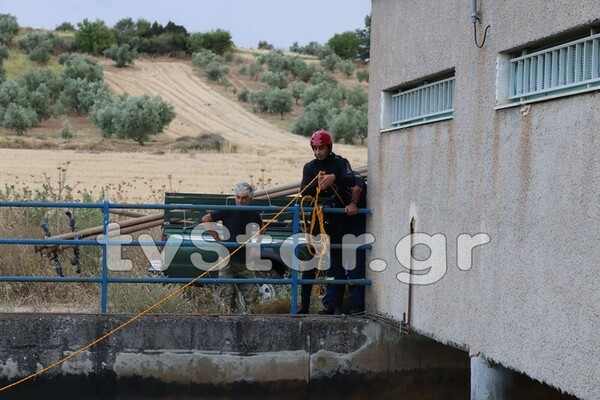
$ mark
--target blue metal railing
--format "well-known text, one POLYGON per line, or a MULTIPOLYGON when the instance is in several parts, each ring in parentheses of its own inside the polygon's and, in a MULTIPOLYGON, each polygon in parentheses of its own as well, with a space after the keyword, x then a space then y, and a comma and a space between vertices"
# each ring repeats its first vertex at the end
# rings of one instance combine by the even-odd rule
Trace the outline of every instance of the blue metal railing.
MULTIPOLYGON (((111 209, 188 209, 199 210, 232 209, 238 206, 175 204, 139 204, 111 203, 107 200, 101 203, 49 202, 28 202, 8 201, 0 202, 0 207, 19 208, 76 208, 99 209, 103 211, 102 237, 96 240, 74 239, 34 239, 0 238, 0 245, 15 245, 102 246, 101 276, 84 277, 36 276, 0 276, 0 282, 86 282, 97 283, 101 284, 100 312, 104 314, 107 310, 108 283, 171 283, 184 284, 194 281, 198 283, 217 284, 286 284, 291 285, 291 310, 293 314, 297 313, 297 299, 298 285, 305 284, 334 284, 371 285, 371 279, 336 280, 332 279, 302 279, 298 277, 299 266, 297 257, 293 258, 290 278, 255 278, 251 279, 237 278, 209 278, 129 277, 109 277, 108 258, 109 246, 169 246, 168 241, 155 241, 151 243, 136 240, 122 241, 111 239, 109 233, 109 218, 111 209)), ((300 206, 296 204, 289 207, 294 211, 292 224, 294 234, 301 232, 300 225, 300 206)), ((244 206, 244 209, 262 211, 279 211, 284 207, 266 206, 244 206)), ((341 213, 346 212, 343 208, 329 208, 324 212, 341 213)), ((263 243, 260 247, 279 247, 282 243, 263 243)), ((218 243, 226 247, 238 247, 237 243, 218 243)), ((370 209, 359 209, 359 214, 370 214, 370 209)), ((295 234, 292 246, 297 247, 299 243, 295 234)), ((180 246, 195 246, 190 242, 184 241, 180 246)), ((340 248, 342 244, 331 244, 331 248, 340 248)), ((371 245, 362 245, 359 249, 370 249, 371 245)), ((305 207, 304 212, 310 212, 313 208, 305 207)))

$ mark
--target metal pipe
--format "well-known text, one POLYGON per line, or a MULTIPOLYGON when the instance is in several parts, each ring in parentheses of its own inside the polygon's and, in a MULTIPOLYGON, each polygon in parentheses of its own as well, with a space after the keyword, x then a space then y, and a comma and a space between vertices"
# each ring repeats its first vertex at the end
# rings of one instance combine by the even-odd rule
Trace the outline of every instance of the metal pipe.
MULTIPOLYGON (((85 229, 75 232, 70 232, 49 237, 48 239, 73 239, 77 236, 81 238, 86 237, 98 235, 103 233, 103 225, 85 229)), ((151 221, 160 220, 164 219, 164 212, 155 214, 147 215, 143 217, 134 218, 120 222, 118 223, 121 228, 139 224, 151 221)), ((110 225, 108 229, 112 231, 118 228, 114 225, 110 225)))
POLYGON ((472 0, 471 16, 471 20, 473 24, 474 23, 481 20, 481 12, 480 14, 477 10, 477 1, 479 0, 472 0))
MULTIPOLYGON (((255 192, 254 198, 258 199, 275 198, 298 193, 300 190, 300 182, 296 183, 288 184, 276 186, 272 188, 264 189, 255 192)), ((368 170, 368 166, 362 166, 354 169, 354 171, 364 176, 366 176, 368 170)))
POLYGON ((148 215, 149 214, 145 214, 131 211, 122 209, 110 209, 110 213, 113 214, 121 215, 134 218, 143 217, 148 215))

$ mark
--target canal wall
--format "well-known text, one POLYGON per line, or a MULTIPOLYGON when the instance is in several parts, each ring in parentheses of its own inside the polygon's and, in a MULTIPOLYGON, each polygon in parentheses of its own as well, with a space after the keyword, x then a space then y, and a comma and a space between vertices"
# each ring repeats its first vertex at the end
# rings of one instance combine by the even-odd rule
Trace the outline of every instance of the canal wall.
MULTIPOLYGON (((433 398, 442 394, 447 398, 468 398, 469 376, 469 358, 467 353, 445 346, 418 335, 402 333, 400 326, 365 317, 285 316, 262 315, 232 316, 146 315, 79 354, 39 376, 0 393, 0 398, 24 398, 51 393, 87 398, 83 392, 69 392, 80 390, 106 394, 100 398, 118 398, 116 394, 126 392, 128 398, 143 398, 167 389, 183 398, 194 393, 218 396, 249 395, 256 391, 265 399, 271 393, 274 398, 309 398, 326 396, 328 392, 345 393, 348 399, 369 392, 381 398, 398 396, 398 389, 407 397, 412 392, 416 396, 433 382, 437 385, 427 396, 413 397, 421 399, 433 398)), ((0 382, 3 387, 53 364, 99 338, 129 320, 131 316, 121 315, 0 314, 0 382)))

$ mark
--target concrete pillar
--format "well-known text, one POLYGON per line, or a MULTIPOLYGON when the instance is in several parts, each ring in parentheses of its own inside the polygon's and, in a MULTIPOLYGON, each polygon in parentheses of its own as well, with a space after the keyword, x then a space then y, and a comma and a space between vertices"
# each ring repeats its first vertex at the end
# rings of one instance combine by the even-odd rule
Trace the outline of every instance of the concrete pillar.
POLYGON ((471 391, 470 400, 509 400, 513 399, 514 378, 513 372, 498 365, 493 364, 481 356, 472 356, 470 364, 471 366, 471 391))

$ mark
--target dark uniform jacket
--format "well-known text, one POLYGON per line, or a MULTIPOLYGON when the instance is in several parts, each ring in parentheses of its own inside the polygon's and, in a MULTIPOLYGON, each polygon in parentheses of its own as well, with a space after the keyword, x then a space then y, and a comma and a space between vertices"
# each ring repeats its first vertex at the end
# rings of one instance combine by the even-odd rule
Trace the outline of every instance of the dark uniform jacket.
POLYGON ((336 178, 334 184, 330 187, 320 192, 319 197, 321 204, 333 207, 344 207, 349 203, 350 199, 349 195, 350 189, 355 183, 355 178, 348 160, 332 152, 326 159, 322 160, 315 159, 309 162, 304 165, 301 185, 301 189, 307 188, 303 191, 303 195, 315 196, 317 191, 318 179, 311 183, 321 170, 325 174, 334 174, 336 178), (336 191, 340 198, 336 195, 336 191))

